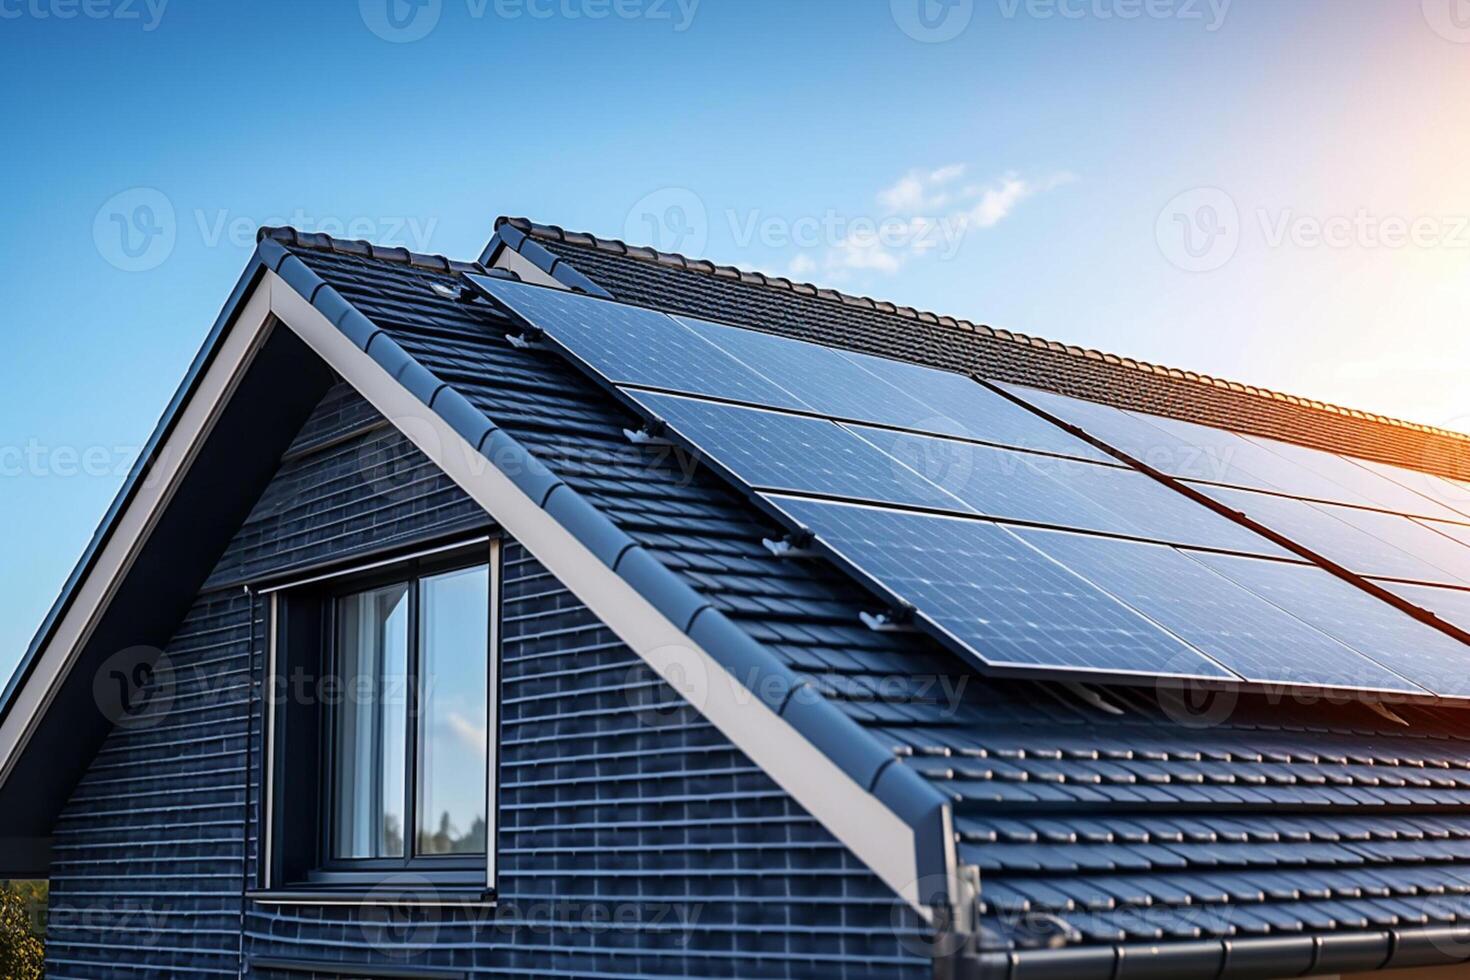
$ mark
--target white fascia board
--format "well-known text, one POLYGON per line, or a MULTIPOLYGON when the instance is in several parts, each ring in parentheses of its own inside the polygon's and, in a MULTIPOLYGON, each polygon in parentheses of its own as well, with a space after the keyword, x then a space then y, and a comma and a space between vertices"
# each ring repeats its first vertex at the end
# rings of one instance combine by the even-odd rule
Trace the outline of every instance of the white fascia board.
POLYGON ((7 779, 111 600, 208 437, 226 403, 268 336, 271 328, 269 292, 261 282, 249 294, 191 397, 184 405, 167 439, 163 442, 132 500, 119 514, 103 548, 85 577, 79 582, 64 614, 38 655, 30 676, 14 691, 14 699, 0 727, 0 783, 7 779))
POLYGON ((920 899, 919 843, 914 828, 858 783, 759 698, 717 660, 614 571, 485 456, 275 273, 266 273, 272 312, 425 454, 664 679, 686 696, 697 678, 697 696, 689 699, 703 715, 928 921, 933 910, 920 899))

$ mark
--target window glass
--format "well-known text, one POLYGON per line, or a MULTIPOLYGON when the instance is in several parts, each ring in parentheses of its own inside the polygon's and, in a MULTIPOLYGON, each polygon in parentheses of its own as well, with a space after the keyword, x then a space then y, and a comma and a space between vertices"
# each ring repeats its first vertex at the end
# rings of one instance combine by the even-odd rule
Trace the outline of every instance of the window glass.
POLYGON ((341 691, 333 734, 334 778, 331 833, 333 857, 354 859, 404 856, 405 757, 408 713, 409 586, 400 584, 341 598, 336 609, 336 644, 341 691))
POLYGON ((486 565, 422 579, 419 585, 419 693, 421 708, 419 724, 417 853, 423 854, 485 853, 486 844, 486 773, 488 734, 487 690, 489 573, 486 565))

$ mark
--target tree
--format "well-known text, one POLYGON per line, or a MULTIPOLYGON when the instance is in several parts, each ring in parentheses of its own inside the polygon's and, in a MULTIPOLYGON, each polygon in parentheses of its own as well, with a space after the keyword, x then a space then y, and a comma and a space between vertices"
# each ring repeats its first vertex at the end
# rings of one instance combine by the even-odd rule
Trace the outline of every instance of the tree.
POLYGON ((46 882, 2 882, 0 886, 0 976, 10 980, 42 980, 44 965, 44 949, 43 940, 45 928, 46 882))

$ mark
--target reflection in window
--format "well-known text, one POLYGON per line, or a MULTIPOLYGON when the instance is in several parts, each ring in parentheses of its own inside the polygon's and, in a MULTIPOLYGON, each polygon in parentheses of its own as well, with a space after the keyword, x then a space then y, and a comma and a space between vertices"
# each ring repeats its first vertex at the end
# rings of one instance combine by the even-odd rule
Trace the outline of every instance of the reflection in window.
POLYGON ((488 629, 488 568, 482 566, 427 578, 420 582, 419 685, 421 709, 419 723, 417 850, 421 854, 484 853, 486 845, 487 659, 488 629))
POLYGON ((407 724, 409 633, 409 589, 401 584, 344 597, 337 604, 337 648, 341 690, 333 736, 335 783, 333 797, 332 839, 333 857, 350 859, 400 857, 404 854, 405 753, 407 724))

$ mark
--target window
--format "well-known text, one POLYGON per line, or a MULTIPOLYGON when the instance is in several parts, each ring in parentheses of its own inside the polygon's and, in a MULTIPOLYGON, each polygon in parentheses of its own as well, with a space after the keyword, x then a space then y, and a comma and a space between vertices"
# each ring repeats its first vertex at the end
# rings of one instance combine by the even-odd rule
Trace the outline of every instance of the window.
POLYGON ((267 767, 269 840, 262 879, 269 888, 285 885, 355 886, 407 869, 448 885, 493 886, 493 760, 496 747, 495 624, 498 607, 498 541, 487 548, 456 549, 272 592, 276 623, 272 673, 276 679, 267 767))

